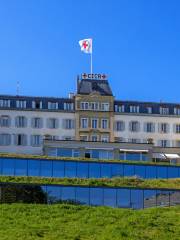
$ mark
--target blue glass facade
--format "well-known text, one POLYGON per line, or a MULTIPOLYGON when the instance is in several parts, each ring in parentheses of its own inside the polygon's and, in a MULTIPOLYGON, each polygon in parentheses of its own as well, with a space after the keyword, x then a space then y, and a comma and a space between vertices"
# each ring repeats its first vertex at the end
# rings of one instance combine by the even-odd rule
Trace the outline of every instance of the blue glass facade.
POLYGON ((156 165, 141 164, 123 163, 98 162, 86 161, 55 160, 33 159, 4 158, 0 158, 0 175, 19 176, 29 176, 52 177, 64 177, 75 178, 73 177, 82 178, 101 178, 108 177, 106 178, 117 177, 127 177, 136 176, 142 178, 149 178, 147 179, 156 178, 161 178, 165 179, 170 178, 180 178, 180 166, 156 165))
POLYGON ((172 189, 165 190, 128 188, 121 188, 119 187, 115 188, 111 187, 99 187, 77 186, 51 185, 15 184, 4 183, 0 183, 0 203, 9 202, 9 203, 16 202, 21 202, 32 203, 40 202, 49 204, 65 202, 79 204, 95 206, 105 206, 125 208, 140 209, 159 206, 174 206, 180 204, 180 190, 170 190, 172 189))

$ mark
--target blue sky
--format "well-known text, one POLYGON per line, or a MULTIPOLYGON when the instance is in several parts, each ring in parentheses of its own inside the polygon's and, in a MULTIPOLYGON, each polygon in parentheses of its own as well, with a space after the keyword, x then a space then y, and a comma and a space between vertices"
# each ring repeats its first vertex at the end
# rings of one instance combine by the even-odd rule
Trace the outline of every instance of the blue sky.
POLYGON ((80 39, 91 37, 93 38, 93 63, 94 73, 104 73, 108 74, 110 83, 114 94, 117 99, 128 100, 158 101, 171 102, 180 102, 180 1, 176 0, 171 1, 163 0, 93 0, 89 1, 79 0, 0 0, 0 94, 16 94, 16 82, 20 81, 20 95, 47 96, 54 96, 65 97, 76 89, 76 75, 85 72, 90 72, 90 56, 81 52, 78 43, 80 39))

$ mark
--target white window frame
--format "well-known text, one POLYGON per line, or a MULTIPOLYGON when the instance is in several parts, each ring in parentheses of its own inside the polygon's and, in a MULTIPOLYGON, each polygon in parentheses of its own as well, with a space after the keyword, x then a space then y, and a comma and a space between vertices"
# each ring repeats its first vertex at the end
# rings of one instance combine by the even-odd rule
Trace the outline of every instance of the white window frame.
POLYGON ((101 120, 101 128, 104 129, 109 129, 109 119, 104 118, 102 119, 101 120), (106 128, 104 125, 105 121, 106 123, 106 128))
POLYGON ((81 127, 82 129, 87 129, 88 128, 88 118, 81 118, 81 127), (85 120, 86 121, 86 124, 84 125, 83 121, 85 120), (86 125, 86 126, 85 125, 86 125), (85 126, 85 127, 84 127, 85 126))

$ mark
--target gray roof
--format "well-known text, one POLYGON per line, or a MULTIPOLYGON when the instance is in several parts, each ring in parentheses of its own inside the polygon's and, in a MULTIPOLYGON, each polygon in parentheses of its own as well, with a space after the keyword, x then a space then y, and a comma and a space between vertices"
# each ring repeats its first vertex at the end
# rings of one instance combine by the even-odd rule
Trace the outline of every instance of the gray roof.
POLYGON ((77 92, 79 94, 89 94, 93 92, 97 92, 101 95, 108 96, 113 96, 111 89, 107 80, 93 80, 87 79, 83 79, 78 83, 78 87, 77 92))

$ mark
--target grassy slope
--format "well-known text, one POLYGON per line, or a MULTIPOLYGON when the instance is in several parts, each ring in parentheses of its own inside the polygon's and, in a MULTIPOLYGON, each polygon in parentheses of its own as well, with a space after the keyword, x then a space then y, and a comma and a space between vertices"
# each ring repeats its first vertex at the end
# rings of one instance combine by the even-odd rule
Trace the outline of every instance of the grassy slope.
POLYGON ((73 185, 104 186, 116 187, 118 186, 125 187, 129 187, 150 188, 163 188, 180 189, 180 178, 176 179, 151 179, 153 180, 145 179, 140 179, 132 177, 133 178, 112 178, 94 179, 68 178, 50 178, 30 177, 18 177, 0 176, 0 182, 8 182, 25 183, 29 183, 50 184, 54 184, 73 185))
POLYGON ((113 240, 175 240, 179 240, 180 232, 180 207, 162 208, 141 210, 137 211, 124 209, 116 209, 105 207, 92 207, 68 205, 37 205, 15 204, 8 205, 3 203, 0 207, 0 240, 37 240, 41 239, 46 240, 113 240))
POLYGON ((78 157, 59 157, 43 155, 34 155, 26 154, 0 153, 0 157, 3 158, 10 158, 27 159, 39 159, 56 160, 74 161, 80 161, 80 162, 84 161, 97 162, 103 162, 108 163, 106 162, 113 163, 119 163, 136 164, 153 165, 165 165, 170 166, 168 165, 175 166, 180 166, 180 163, 173 164, 168 162, 160 162, 142 161, 132 161, 128 160, 112 159, 113 160, 101 159, 86 158, 78 157))

